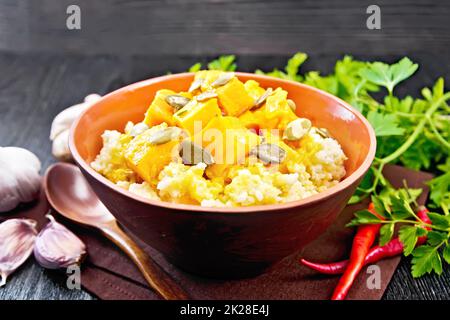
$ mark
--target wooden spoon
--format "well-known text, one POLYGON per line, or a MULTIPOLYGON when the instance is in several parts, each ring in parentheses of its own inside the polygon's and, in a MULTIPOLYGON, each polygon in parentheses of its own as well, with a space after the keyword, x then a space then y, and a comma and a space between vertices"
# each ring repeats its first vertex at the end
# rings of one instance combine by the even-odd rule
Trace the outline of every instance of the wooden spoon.
POLYGON ((65 163, 58 163, 49 167, 46 172, 44 180, 45 192, 49 202, 55 210, 65 217, 80 224, 97 228, 109 239, 125 252, 133 261, 139 269, 151 287, 162 297, 167 300, 185 300, 189 297, 180 286, 149 256, 119 227, 114 217, 98 198, 89 185, 78 168, 74 165, 65 163))

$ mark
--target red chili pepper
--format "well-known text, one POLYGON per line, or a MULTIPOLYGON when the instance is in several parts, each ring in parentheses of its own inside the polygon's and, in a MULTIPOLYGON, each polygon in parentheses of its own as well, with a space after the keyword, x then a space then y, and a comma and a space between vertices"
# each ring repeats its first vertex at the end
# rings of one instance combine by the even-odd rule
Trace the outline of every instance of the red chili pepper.
MULTIPOLYGON (((403 245, 398 238, 394 238, 384 246, 375 246, 371 248, 364 260, 364 266, 378 261, 384 258, 396 256, 403 252, 403 245)), ((337 262, 324 264, 311 262, 301 258, 300 262, 304 265, 312 269, 321 273, 326 274, 335 275, 343 273, 347 267, 349 260, 345 260, 337 262)))
MULTIPOLYGON (((371 248, 364 261, 364 265, 365 265, 377 262, 382 259, 399 255, 403 252, 403 245, 398 238, 394 238, 384 246, 375 246, 371 248)), ((342 274, 345 270, 348 264, 348 260, 337 262, 324 264, 311 262, 302 258, 300 262, 304 265, 314 270, 324 274, 336 275, 337 274, 342 274)), ((431 225, 431 221, 427 215, 428 211, 425 207, 420 207, 417 213, 418 217, 424 222, 431 225)), ((423 236, 418 238, 417 245, 420 245, 426 242, 427 236, 423 236)), ((430 226, 425 229, 429 230, 430 226)))
MULTIPOLYGON (((364 261, 371 247, 380 228, 381 224, 370 224, 366 225, 360 225, 353 240, 352 248, 349 261, 344 273, 340 279, 331 299, 334 300, 343 300, 346 296, 357 275, 358 275, 364 264, 364 261)), ((373 202, 368 206, 368 210, 375 214, 373 202)))

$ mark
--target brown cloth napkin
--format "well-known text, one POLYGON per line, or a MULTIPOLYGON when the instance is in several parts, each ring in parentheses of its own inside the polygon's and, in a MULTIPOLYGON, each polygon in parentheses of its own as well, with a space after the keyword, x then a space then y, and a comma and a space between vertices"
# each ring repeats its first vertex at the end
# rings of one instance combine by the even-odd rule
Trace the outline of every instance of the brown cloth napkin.
MULTIPOLYGON (((300 255, 312 261, 337 261, 347 258, 355 229, 345 227, 346 223, 352 218, 353 212, 366 207, 367 203, 347 206, 334 224, 319 238, 305 248, 302 252, 286 258, 264 274, 250 279, 234 280, 216 280, 203 278, 189 274, 168 263, 162 255, 149 246, 137 241, 190 295, 194 299, 270 299, 329 299, 340 277, 321 275, 298 264, 300 255)), ((81 281, 83 288, 101 299, 159 299, 157 295, 150 289, 134 264, 118 249, 97 231, 74 225, 53 212, 59 221, 63 222, 85 242, 88 248, 89 257, 82 269, 81 281)), ((400 256, 378 262, 381 279, 380 289, 369 289, 366 283, 371 274, 364 268, 349 293, 348 299, 380 299, 384 292, 400 260, 400 256)), ((402 187, 405 179, 408 186, 414 188, 424 188, 418 202, 424 204, 429 191, 424 182, 432 178, 432 174, 414 171, 397 166, 387 166, 383 173, 394 187, 402 187)), ((45 220, 44 215, 50 208, 43 195, 37 203, 17 209, 5 218, 16 216, 35 218, 41 225, 45 220)))

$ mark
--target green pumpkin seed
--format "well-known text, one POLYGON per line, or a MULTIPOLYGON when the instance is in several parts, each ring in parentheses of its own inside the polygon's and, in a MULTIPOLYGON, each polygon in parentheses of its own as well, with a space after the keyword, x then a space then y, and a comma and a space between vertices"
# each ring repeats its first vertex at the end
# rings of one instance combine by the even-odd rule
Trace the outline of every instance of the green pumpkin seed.
POLYGON ((207 91, 203 93, 196 96, 196 100, 200 102, 205 101, 218 96, 217 93, 216 93, 212 91, 207 91))
POLYGON ((287 99, 287 103, 288 105, 295 114, 296 110, 297 107, 294 101, 290 99, 287 99))
POLYGON ((254 106, 250 109, 256 109, 262 106, 262 105, 266 100, 273 92, 273 90, 272 88, 268 88, 255 102, 254 106))
POLYGON ((326 128, 315 128, 315 131, 323 138, 330 138, 331 136, 329 132, 326 128))
POLYGON ((282 148, 275 144, 265 143, 264 143, 255 147, 250 151, 250 155, 256 156, 257 157, 263 162, 266 164, 278 164, 282 162, 286 157, 286 151, 282 148))
POLYGON ((188 165, 195 165, 202 162, 208 165, 214 164, 214 159, 209 151, 199 146, 188 140, 184 140, 180 145, 180 156, 182 159, 183 164, 188 165))
POLYGON ((234 72, 226 72, 221 74, 220 74, 216 80, 210 85, 215 88, 226 84, 235 76, 234 72))
POLYGON ((132 129, 130 130, 129 134, 133 137, 135 137, 140 134, 149 129, 149 126, 146 124, 141 122, 134 125, 132 129))
POLYGON ((192 92, 200 88, 203 83, 204 83, 205 79, 203 78, 198 78, 194 80, 191 85, 188 91, 191 92, 192 92))
POLYGON ((186 104, 190 102, 190 99, 181 95, 168 95, 165 99, 167 103, 171 106, 177 111, 184 107, 186 104))
POLYGON ((301 118, 294 120, 289 123, 287 125, 282 138, 290 141, 293 141, 301 139, 302 137, 308 133, 311 128, 312 125, 310 120, 305 118, 301 118))
POLYGON ((181 131, 181 129, 177 127, 168 127, 159 130, 155 132, 148 138, 148 142, 152 144, 157 145, 163 144, 175 139, 180 135, 181 131))

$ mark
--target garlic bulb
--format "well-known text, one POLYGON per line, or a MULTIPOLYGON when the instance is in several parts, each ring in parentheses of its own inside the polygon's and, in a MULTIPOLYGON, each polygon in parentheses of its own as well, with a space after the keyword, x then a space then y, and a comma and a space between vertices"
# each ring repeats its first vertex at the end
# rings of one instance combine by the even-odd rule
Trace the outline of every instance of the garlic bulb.
POLYGON ((27 260, 33 250, 34 242, 37 234, 36 227, 36 221, 29 219, 10 219, 0 224, 0 287, 5 285, 7 277, 27 260))
POLYGON ((0 147, 0 212, 6 212, 15 208, 19 203, 31 201, 38 197, 41 184, 41 179, 39 173, 41 166, 40 160, 31 152, 25 149, 16 147, 0 147))
POLYGON ((36 239, 34 249, 34 255, 38 263, 43 267, 49 269, 53 269, 66 268, 74 264, 79 265, 86 255, 86 247, 82 241, 66 227, 59 223, 50 214, 45 216, 51 221, 41 230, 36 239))
POLYGON ((53 156, 59 160, 64 161, 69 161, 72 159, 71 154, 68 147, 69 133, 70 127, 74 120, 86 109, 95 102, 99 100, 101 96, 97 94, 91 94, 86 96, 83 103, 77 104, 67 108, 58 114, 54 119, 51 126, 50 135, 50 139, 52 142, 52 152, 53 156))

